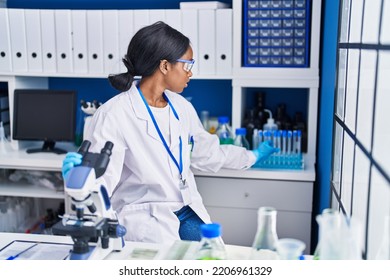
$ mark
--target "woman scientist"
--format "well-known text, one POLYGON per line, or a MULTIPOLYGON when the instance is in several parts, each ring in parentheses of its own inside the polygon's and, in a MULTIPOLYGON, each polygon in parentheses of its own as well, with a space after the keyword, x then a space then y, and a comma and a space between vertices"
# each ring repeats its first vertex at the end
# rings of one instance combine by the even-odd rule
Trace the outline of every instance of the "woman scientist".
MULTIPOLYGON (((276 150, 267 142, 254 151, 248 151, 244 148, 231 145, 220 145, 218 137, 205 131, 192 104, 179 94, 187 87, 192 75, 191 70, 194 64, 192 47, 188 38, 162 21, 140 29, 132 38, 123 61, 127 69, 126 73, 108 76, 112 86, 121 92, 101 106, 95 113, 84 138, 91 142, 90 152, 100 152, 106 141, 111 141, 114 145, 109 165, 104 175, 100 179, 110 193, 113 209, 117 212, 121 224, 127 228, 126 240, 144 242, 169 243, 175 240, 200 240, 200 224, 209 223, 210 218, 202 202, 191 167, 204 171, 215 172, 222 168, 235 169, 247 169, 260 160, 267 157, 276 150), (134 76, 142 76, 140 81, 134 81, 134 76)), ((64 179, 73 166, 81 163, 81 155, 74 153, 68 153, 63 162, 64 179)))

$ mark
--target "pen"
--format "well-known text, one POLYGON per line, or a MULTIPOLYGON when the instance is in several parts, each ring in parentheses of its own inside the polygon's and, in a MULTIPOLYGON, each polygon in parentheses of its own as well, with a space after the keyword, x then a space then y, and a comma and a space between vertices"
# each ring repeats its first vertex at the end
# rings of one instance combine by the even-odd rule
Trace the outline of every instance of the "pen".
POLYGON ((12 256, 10 256, 5 260, 13 260, 20 256, 22 254, 26 252, 34 247, 38 245, 38 243, 35 243, 35 244, 23 250, 17 254, 12 256))

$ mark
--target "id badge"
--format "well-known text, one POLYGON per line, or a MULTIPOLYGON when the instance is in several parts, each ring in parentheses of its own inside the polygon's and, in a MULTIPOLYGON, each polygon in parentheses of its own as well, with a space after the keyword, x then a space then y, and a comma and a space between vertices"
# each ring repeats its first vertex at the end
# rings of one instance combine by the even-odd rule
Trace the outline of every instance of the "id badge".
POLYGON ((192 201, 190 194, 190 189, 186 181, 187 180, 180 180, 180 190, 182 197, 184 205, 189 205, 192 201))

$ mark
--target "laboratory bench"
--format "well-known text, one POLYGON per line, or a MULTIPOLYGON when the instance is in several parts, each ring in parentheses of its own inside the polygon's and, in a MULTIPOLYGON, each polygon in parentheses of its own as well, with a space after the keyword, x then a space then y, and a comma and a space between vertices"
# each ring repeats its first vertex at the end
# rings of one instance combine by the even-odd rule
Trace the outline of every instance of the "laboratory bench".
MULTIPOLYGON (((178 241, 172 242, 172 244, 168 244, 146 243, 125 241, 125 246, 120 252, 112 252, 104 259, 109 260, 125 260, 148 259, 158 260, 181 259, 187 259, 195 249, 198 242, 178 241), (187 253, 186 251, 183 255, 183 246, 186 246, 187 253)), ((12 233, 6 233, 0 232, 0 256, 5 255, 5 247, 13 242, 23 242, 40 243, 45 244, 48 249, 50 245, 68 245, 67 248, 72 248, 73 242, 70 236, 61 236, 38 234, 12 233)), ((226 248, 228 259, 235 260, 244 260, 249 259, 251 248, 252 247, 238 246, 226 244, 226 248)), ((53 251, 46 257, 42 254, 38 255, 40 259, 51 260, 50 255, 56 253, 53 251)), ((52 246, 54 250, 56 246, 52 246)))

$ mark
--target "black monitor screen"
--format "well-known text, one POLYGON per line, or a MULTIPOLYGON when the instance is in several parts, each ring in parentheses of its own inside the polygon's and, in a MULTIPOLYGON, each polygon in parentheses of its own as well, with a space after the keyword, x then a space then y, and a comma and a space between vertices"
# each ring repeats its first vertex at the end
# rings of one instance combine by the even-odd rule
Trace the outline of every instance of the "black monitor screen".
POLYGON ((45 141, 42 149, 27 150, 27 152, 49 152, 62 153, 66 151, 54 148, 55 141, 74 141, 75 137, 76 115, 76 101, 77 97, 75 91, 65 90, 31 89, 24 89, 22 90, 15 90, 14 97, 13 138, 17 140, 32 140, 45 141))

